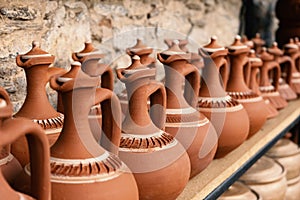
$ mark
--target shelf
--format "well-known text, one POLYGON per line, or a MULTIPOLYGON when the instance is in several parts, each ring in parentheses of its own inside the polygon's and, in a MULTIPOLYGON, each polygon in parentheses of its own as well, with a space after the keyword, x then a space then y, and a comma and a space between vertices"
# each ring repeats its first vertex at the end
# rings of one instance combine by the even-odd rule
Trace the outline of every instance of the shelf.
POLYGON ((288 106, 280 111, 278 116, 275 118, 267 120, 267 121, 260 131, 258 132, 248 140, 223 158, 213 160, 207 168, 199 174, 190 180, 183 192, 176 200, 190 200, 211 199, 215 199, 218 197, 234 182, 262 156, 267 151, 288 131, 300 121, 300 99, 289 102, 288 106))

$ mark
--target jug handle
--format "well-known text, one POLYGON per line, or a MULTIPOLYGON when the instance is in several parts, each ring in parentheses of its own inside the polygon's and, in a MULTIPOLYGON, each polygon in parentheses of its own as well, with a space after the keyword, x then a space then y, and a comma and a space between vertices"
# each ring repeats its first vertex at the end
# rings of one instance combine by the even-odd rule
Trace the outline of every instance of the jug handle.
POLYGON ((289 63, 287 67, 286 65, 285 68, 287 68, 287 75, 285 80, 287 84, 291 84, 292 74, 292 69, 296 66, 292 66, 296 64, 292 61, 291 57, 287 56, 284 56, 280 58, 282 59, 282 60, 289 63))
POLYGON ((113 72, 111 68, 108 65, 101 76, 101 88, 106 88, 112 91, 113 90, 114 78, 113 72))
POLYGON ((220 66, 217 66, 219 73, 221 77, 221 80, 220 80, 223 84, 223 88, 226 90, 227 83, 229 78, 229 63, 228 65, 229 61, 227 59, 223 58, 220 63, 220 66))
POLYGON ((98 105, 99 103, 101 104, 102 118, 102 132, 105 134, 101 134, 101 146, 108 150, 109 151, 118 154, 118 150, 120 142, 121 136, 121 106, 117 96, 110 90, 105 88, 96 88, 95 101, 94 105, 98 105))
POLYGON ((166 93, 165 86, 161 83, 154 80, 151 80, 150 83, 153 88, 151 88, 152 90, 149 95, 148 97, 150 100, 150 112, 149 110, 150 117, 152 121, 156 126, 157 127, 162 130, 164 129, 166 117, 165 112, 166 114, 166 93), (157 106, 153 107, 151 106, 155 105, 157 104, 161 106, 157 106))
POLYGON ((276 91, 278 91, 279 84, 279 80, 281 75, 281 71, 280 66, 277 62, 274 61, 273 63, 272 61, 268 67, 268 71, 273 70, 275 70, 275 73, 273 77, 273 86, 274 86, 276 91))
POLYGON ((244 71, 243 69, 244 75, 244 80, 247 86, 250 84, 251 68, 251 64, 248 58, 246 57, 243 64, 244 71))
POLYGON ((184 96, 186 100, 192 107, 196 107, 198 94, 199 93, 200 85, 200 74, 199 69, 195 66, 191 64, 189 64, 183 69, 182 74, 184 77, 185 75, 185 81, 184 96))
POLYGON ((27 140, 30 156, 30 171, 35 173, 31 173, 31 194, 35 199, 42 200, 50 200, 51 196, 50 181, 50 150, 48 140, 42 128, 33 122, 27 119, 19 117, 21 118, 8 119, 2 124, 3 131, 0 135, 1 139, 1 145, 7 145, 12 143, 20 137, 25 135, 27 140), (12 128, 19 131, 14 131, 14 134, 11 134, 12 128))

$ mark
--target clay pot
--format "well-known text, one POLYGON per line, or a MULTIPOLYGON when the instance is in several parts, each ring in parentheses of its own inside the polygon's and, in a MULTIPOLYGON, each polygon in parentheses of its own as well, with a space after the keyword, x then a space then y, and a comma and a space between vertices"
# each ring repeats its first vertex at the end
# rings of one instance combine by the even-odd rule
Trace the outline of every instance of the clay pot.
POLYGON ((279 81, 279 86, 278 90, 280 94, 284 99, 289 100, 293 100, 297 98, 297 95, 293 89, 292 91, 292 80, 293 82, 292 72, 295 71, 294 67, 295 67, 293 62, 291 58, 288 56, 282 55, 285 53, 280 49, 278 47, 277 42, 274 42, 271 48, 268 48, 267 52, 271 54, 274 56, 274 60, 280 64, 281 68, 281 77, 279 81))
POLYGON ((261 196, 255 191, 250 188, 246 185, 241 182, 237 181, 231 185, 218 199, 219 200, 243 200, 241 199, 248 200, 262 200, 261 196))
MULTIPOLYGON (((260 68, 261 68, 263 64, 262 60, 255 55, 255 51, 252 49, 249 54, 248 57, 251 67, 250 77, 249 81, 248 86, 252 91, 259 95, 261 95, 261 93, 259 89, 260 75, 260 68)), ((267 118, 271 118, 275 117, 279 114, 276 108, 272 105, 268 99, 265 99, 265 108, 267 111, 267 118)))
POLYGON ((217 149, 218 138, 215 129, 206 117, 195 108, 200 85, 200 75, 197 67, 189 63, 191 57, 191 53, 186 53, 180 49, 178 43, 174 43, 168 50, 162 52, 157 55, 160 62, 164 63, 165 73, 165 85, 167 97, 167 102, 165 131, 169 133, 177 139, 185 148, 189 156, 191 163, 191 173, 190 178, 195 176, 208 166, 213 159, 217 149), (183 86, 184 86, 184 90, 182 91, 183 86))
POLYGON ((284 199, 286 193, 287 187, 286 175, 286 171, 282 165, 276 161, 270 158, 262 157, 248 170, 241 176, 240 181, 244 182, 247 185, 261 195, 264 200, 280 200, 284 199))
MULTIPOLYGON (((15 118, 22 117, 28 118, 38 124, 44 129, 49 141, 50 146, 55 142, 58 137, 63 125, 64 118, 62 114, 56 111, 51 105, 47 97, 46 91, 45 87, 52 75, 64 73, 66 70, 54 67, 49 67, 54 61, 55 57, 39 48, 39 42, 32 41, 32 49, 24 55, 17 55, 16 60, 17 65, 25 70, 26 77, 27 83, 27 94, 24 102, 21 108, 14 116, 15 118)), ((11 151, 16 157, 20 162, 22 166, 23 166, 29 162, 28 150, 26 142, 25 137, 21 137, 13 143, 11 147, 11 151)))
MULTIPOLYGON (((72 59, 81 63, 82 65, 82 70, 86 73, 91 76, 99 76, 100 80, 99 87, 108 89, 113 90, 114 78, 113 72, 111 68, 107 65, 102 63, 101 62, 100 60, 106 56, 97 49, 95 48, 94 47, 91 42, 85 42, 85 46, 84 49, 79 52, 72 53, 72 59)), ((100 105, 96 105, 91 108, 88 118, 89 118, 89 124, 91 128, 91 130, 96 140, 96 141, 100 141, 101 134, 102 118, 101 109, 100 105)))
POLYGON ((287 187, 288 185, 285 197, 285 200, 299 200, 300 196, 300 176, 299 176, 297 177, 296 177, 287 181, 287 187))
MULTIPOLYGON (((1 146, 0 151, 0 171, 2 171, 2 174, 6 181, 11 185, 13 185, 16 177, 22 170, 22 168, 18 160, 11 154, 10 149, 10 145, 6 145, 8 146, 1 146)), ((0 131, 1 129, 2 124, 6 119, 10 119, 12 116, 12 105, 9 99, 9 97, 6 91, 2 88, 0 88, 0 131)))
POLYGON ((247 112, 250 122, 250 127, 248 137, 249 138, 254 135, 258 131, 259 131, 266 121, 268 114, 263 98, 248 88, 244 74, 246 67, 248 67, 248 73, 247 77, 250 77, 250 72, 251 68, 250 63, 247 56, 250 50, 248 47, 240 42, 240 36, 236 36, 233 44, 228 47, 229 52, 230 68, 231 68, 226 90, 229 95, 243 105, 243 106, 247 112))
POLYGON ((183 190, 189 179, 190 171, 191 170, 189 158, 182 145, 168 133, 162 130, 165 122, 166 94, 164 85, 152 79, 155 74, 155 68, 143 67, 136 69, 123 70, 122 74, 117 75, 123 83, 125 83, 129 99, 127 112, 124 120, 122 124, 122 134, 119 152, 120 158, 127 164, 134 174, 139 190, 139 200, 168 200, 175 199, 183 190), (147 103, 148 99, 150 100, 150 109, 149 111, 147 103))
POLYGON ((247 113, 243 106, 239 102, 232 98, 226 93, 219 76, 219 71, 222 66, 226 75, 228 69, 227 62, 225 58, 228 52, 224 47, 219 46, 216 42, 216 38, 212 36, 210 44, 206 45, 203 49, 199 49, 199 54, 203 56, 205 65, 202 71, 202 79, 199 93, 197 109, 209 119, 214 126, 218 135, 218 149, 215 157, 218 158, 223 157, 245 141, 249 132, 249 121, 247 113), (240 125, 237 126, 232 126, 232 122, 240 125))
POLYGON ((281 109, 287 106, 288 104, 286 100, 280 95, 278 91, 279 87, 279 81, 281 74, 281 70, 279 65, 278 62, 274 61, 274 56, 268 53, 266 48, 264 47, 260 56, 263 62, 263 66, 261 67, 261 71, 260 84, 259 82, 261 94, 264 99, 268 99, 273 106, 277 109, 281 109), (272 83, 270 80, 270 74, 273 74, 271 75, 272 79, 272 83))
POLYGON ((0 141, 1 157, 4 151, 7 156, 1 159, 0 182, 0 189, 1 199, 18 200, 20 199, 29 200, 37 199, 42 200, 50 200, 50 179, 49 148, 49 144, 46 136, 42 128, 35 123, 25 118, 21 118, 12 119, 12 106, 9 101, 8 96, 1 87, 0 92, 0 141), (7 182, 11 182, 15 175, 20 172, 21 166, 11 154, 7 151, 9 146, 20 137, 26 137, 29 147, 29 152, 31 167, 31 181, 32 185, 31 196, 29 196, 13 190, 7 182))
POLYGON ((298 94, 300 94, 300 71, 299 73, 300 67, 300 53, 299 48, 297 44, 295 44, 293 39, 290 39, 290 42, 284 45, 284 53, 290 57, 292 61, 291 64, 291 69, 292 73, 291 84, 292 89, 298 94))
POLYGON ((288 139, 283 139, 279 140, 266 154, 267 156, 272 158, 276 160, 282 164, 285 168, 287 172, 287 180, 289 180, 300 176, 300 151, 297 145, 288 139))

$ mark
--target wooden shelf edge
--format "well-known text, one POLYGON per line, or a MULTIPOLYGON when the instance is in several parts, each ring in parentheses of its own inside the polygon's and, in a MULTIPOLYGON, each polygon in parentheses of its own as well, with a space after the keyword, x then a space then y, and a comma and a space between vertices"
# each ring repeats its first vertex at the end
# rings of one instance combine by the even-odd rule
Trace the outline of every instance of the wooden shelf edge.
POLYGON ((212 162, 207 168, 195 177, 191 179, 182 193, 176 200, 188 200, 211 199, 215 199, 219 196, 250 167, 283 136, 286 132, 290 130, 294 125, 300 121, 300 99, 289 102, 288 106, 280 111, 279 114, 276 118, 270 119, 264 125, 261 130, 229 154, 223 158, 214 160, 212 162))

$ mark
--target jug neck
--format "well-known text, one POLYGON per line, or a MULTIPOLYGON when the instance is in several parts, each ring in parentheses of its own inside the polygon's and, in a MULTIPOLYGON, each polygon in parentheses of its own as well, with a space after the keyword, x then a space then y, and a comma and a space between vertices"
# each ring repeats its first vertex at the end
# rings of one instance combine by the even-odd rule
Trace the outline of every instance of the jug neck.
POLYGON ((224 57, 219 56, 219 57, 214 58, 213 60, 210 58, 204 58, 204 67, 202 70, 202 77, 200 89, 199 94, 200 97, 223 97, 227 96, 227 95, 223 86, 222 78, 221 78, 219 70, 221 66, 222 61, 224 61, 224 57))
POLYGON ((101 155, 106 151, 101 147, 99 145, 94 138, 89 126, 88 115, 91 107, 94 105, 96 88, 79 88, 66 92, 62 92, 62 99, 65 113, 64 124, 62 131, 57 141, 51 148, 51 156, 60 158, 77 159, 93 158, 101 155))
POLYGON ((57 117, 58 115, 57 111, 52 107, 47 97, 46 89, 45 88, 48 81, 48 70, 49 65, 36 65, 38 66, 33 66, 25 70, 26 77, 27 83, 27 94, 24 102, 19 112, 15 116, 25 117, 33 119, 44 119, 57 117))
POLYGON ((168 64, 169 65, 164 65, 165 71, 165 85, 167 96, 167 108, 170 109, 186 108, 190 106, 185 99, 183 93, 183 87, 185 83, 186 78, 184 74, 182 74, 182 68, 183 68, 189 63, 185 60, 178 60, 180 61, 175 61, 168 64))
POLYGON ((244 77, 244 70, 246 69, 245 65, 247 64, 248 57, 247 59, 247 51, 246 53, 242 53, 237 55, 229 55, 230 63, 230 70, 229 79, 227 85, 226 91, 233 92, 249 92, 250 90, 246 84, 244 77))

